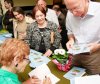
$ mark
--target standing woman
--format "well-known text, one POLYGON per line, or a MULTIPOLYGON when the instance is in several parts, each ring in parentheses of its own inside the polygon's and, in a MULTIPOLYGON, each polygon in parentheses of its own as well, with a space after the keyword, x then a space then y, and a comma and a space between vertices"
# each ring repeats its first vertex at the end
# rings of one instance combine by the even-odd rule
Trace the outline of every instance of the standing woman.
POLYGON ((24 39, 26 34, 26 30, 28 25, 28 23, 32 23, 34 21, 29 22, 28 19, 27 20, 24 12, 22 9, 23 8, 18 7, 14 7, 13 9, 13 13, 15 18, 13 22, 14 28, 14 37, 20 39, 24 39))
POLYGON ((29 26, 29 28, 27 28, 27 34, 25 40, 27 42, 30 44, 30 47, 40 52, 44 53, 45 56, 50 56, 56 48, 59 48, 61 37, 57 29, 58 29, 56 24, 50 21, 46 20, 46 10, 40 5, 38 5, 34 7, 33 12, 33 16, 36 21, 29 26))

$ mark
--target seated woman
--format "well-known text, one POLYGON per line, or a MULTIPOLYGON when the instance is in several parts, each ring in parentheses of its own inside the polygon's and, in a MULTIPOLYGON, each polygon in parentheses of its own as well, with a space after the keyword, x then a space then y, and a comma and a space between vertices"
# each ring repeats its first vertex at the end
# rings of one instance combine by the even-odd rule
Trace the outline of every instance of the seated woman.
MULTIPOLYGON (((28 80, 22 83, 18 80, 18 75, 17 77, 16 73, 21 72, 23 72, 25 68, 28 63, 28 59, 27 61, 30 52, 30 48, 29 47, 24 41, 13 38, 12 39, 8 39, 1 45, 0 50, 0 64, 2 64, 1 68, 0 69, 0 83, 3 84, 40 84, 40 80, 36 77, 29 78, 28 80)), ((49 78, 45 78, 47 79, 44 79, 43 84, 51 84, 51 82, 49 78)))
POLYGON ((33 12, 33 17, 36 21, 30 25, 29 26, 27 29, 27 31, 25 41, 30 44, 30 46, 31 48, 43 53, 44 53, 45 56, 50 56, 55 49, 58 48, 59 48, 61 37, 59 32, 58 31, 57 25, 54 23, 50 21, 46 20, 46 12, 44 8, 42 6, 38 5, 34 7, 33 12))
POLYGON ((23 12, 22 8, 18 7, 14 7, 13 9, 13 13, 15 18, 13 21, 14 31, 14 37, 20 39, 24 39, 26 34, 26 30, 28 25, 29 24, 35 21, 33 20, 31 20, 31 21, 27 19, 27 17, 25 15, 24 10, 23 12))

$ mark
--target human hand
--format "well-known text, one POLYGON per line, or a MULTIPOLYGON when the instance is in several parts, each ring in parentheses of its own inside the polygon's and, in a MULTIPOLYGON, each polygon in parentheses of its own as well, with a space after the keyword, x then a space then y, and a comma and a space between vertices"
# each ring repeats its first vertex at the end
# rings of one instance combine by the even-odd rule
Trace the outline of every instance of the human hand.
POLYGON ((73 48, 74 40, 69 40, 66 44, 67 49, 70 50, 68 49, 73 48))
POLYGON ((93 53, 100 49, 100 44, 96 42, 94 43, 92 43, 88 44, 88 46, 90 49, 90 53, 93 53))
POLYGON ((51 78, 47 77, 43 80, 43 84, 52 84, 50 79, 51 78))
POLYGON ((40 84, 42 82, 35 76, 34 76, 30 78, 32 84, 40 84))
POLYGON ((20 34, 19 32, 19 37, 20 39, 24 39, 26 36, 26 32, 21 32, 20 34))
POLYGON ((21 84, 41 84, 41 81, 35 76, 34 76, 30 78, 21 84))
POLYGON ((52 53, 53 52, 49 49, 48 49, 43 56, 47 56, 48 58, 52 53))

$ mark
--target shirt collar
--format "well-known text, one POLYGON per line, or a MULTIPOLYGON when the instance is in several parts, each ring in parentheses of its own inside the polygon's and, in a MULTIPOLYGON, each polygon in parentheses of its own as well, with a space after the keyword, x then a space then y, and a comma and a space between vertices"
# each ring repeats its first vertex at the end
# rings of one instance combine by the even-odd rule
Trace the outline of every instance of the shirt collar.
POLYGON ((89 5, 87 15, 92 16, 96 15, 95 14, 94 5, 92 1, 89 1, 89 5))

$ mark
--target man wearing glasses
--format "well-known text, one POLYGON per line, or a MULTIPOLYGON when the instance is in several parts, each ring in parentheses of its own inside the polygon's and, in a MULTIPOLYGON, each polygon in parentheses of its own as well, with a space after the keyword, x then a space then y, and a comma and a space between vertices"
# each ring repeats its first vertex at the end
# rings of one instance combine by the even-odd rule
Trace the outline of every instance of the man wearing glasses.
POLYGON ((68 31, 68 34, 69 40, 66 45, 68 49, 68 50, 72 48, 73 48, 73 44, 86 44, 87 46, 90 50, 90 51, 89 55, 83 54, 79 54, 75 56, 73 56, 73 65, 76 65, 81 66, 85 68, 86 68, 87 73, 92 74, 100 74, 100 45, 100 24, 99 26, 100 19, 99 14, 100 16, 100 10, 99 12, 100 7, 100 3, 89 1, 91 0, 64 0, 65 4, 69 11, 68 12, 66 20, 66 27, 68 31))

